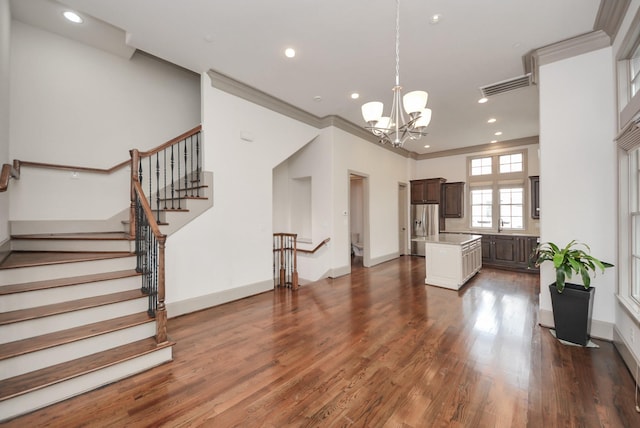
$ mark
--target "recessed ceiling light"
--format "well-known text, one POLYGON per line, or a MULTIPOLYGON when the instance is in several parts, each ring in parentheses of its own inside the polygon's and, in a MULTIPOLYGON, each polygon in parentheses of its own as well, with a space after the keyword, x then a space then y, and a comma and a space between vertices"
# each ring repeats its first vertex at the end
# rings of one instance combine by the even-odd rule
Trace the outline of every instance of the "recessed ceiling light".
POLYGON ((435 14, 431 16, 430 21, 433 24, 438 24, 442 19, 442 15, 440 14, 435 14))
POLYGON ((489 119, 488 119, 487 123, 495 123, 496 121, 496 119, 495 118, 491 118, 489 119))
POLYGON ((481 103, 482 104, 487 102, 488 100, 488 98, 484 97, 480 99, 479 98, 478 103, 481 103))
POLYGON ((354 100, 359 98, 360 95, 358 95, 360 94, 355 92, 350 95, 351 99, 355 99, 354 100))
POLYGON ((289 58, 291 58, 295 57, 296 53, 294 49, 292 48, 288 48, 286 49, 285 50, 285 56, 289 58))
POLYGON ((76 13, 72 11, 65 11, 63 14, 64 17, 71 22, 79 24, 79 23, 83 23, 83 19, 76 13))
POLYGON ((494 144, 492 143, 497 143, 497 140, 491 140, 490 143, 491 143, 494 144))
POLYGON ((424 148, 428 148, 426 149, 430 148, 430 145, 425 145, 424 148))
POLYGON ((498 131, 494 133, 494 135, 498 136, 502 135, 502 131, 498 131))

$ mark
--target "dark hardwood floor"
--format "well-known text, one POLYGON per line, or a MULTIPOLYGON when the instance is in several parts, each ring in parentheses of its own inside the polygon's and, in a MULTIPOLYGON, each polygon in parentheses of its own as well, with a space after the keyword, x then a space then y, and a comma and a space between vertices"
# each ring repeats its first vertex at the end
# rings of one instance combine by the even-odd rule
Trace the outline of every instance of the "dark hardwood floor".
POLYGON ((635 412, 633 379, 610 342, 596 340, 599 349, 564 346, 537 324, 538 276, 484 268, 459 292, 424 285, 424 259, 406 256, 369 269, 355 268, 352 275, 303 286, 296 292, 278 290, 170 320, 168 333, 176 342, 174 362, 11 421, 5 425, 24 427, 49 426, 283 427, 527 427, 640 427, 640 414, 635 412))

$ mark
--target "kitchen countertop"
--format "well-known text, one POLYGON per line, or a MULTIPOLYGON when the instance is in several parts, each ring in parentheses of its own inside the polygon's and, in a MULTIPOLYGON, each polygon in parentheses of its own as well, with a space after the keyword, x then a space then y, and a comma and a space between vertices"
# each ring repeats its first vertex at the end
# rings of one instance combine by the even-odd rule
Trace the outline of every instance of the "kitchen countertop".
POLYGON ((465 234, 488 235, 495 235, 514 236, 537 237, 539 237, 539 234, 523 232, 514 232, 508 231, 510 232, 503 231, 499 232, 495 231, 484 231, 480 232, 476 231, 470 232, 472 231, 447 231, 443 232, 440 232, 440 234, 465 234))
POLYGON ((460 245, 476 240, 481 238, 481 235, 477 234, 443 233, 436 235, 432 235, 424 237, 412 238, 412 241, 441 244, 460 245))

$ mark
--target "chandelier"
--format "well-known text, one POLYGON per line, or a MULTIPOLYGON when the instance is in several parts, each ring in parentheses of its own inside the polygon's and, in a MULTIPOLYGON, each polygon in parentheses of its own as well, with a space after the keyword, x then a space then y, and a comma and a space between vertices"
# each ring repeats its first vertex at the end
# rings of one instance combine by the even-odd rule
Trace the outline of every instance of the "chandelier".
POLYGON ((362 107, 362 113, 364 120, 367 124, 365 128, 372 132, 375 136, 379 138, 381 143, 389 143, 394 147, 400 147, 408 140, 415 140, 427 135, 426 128, 431 120, 431 109, 426 108, 428 93, 424 91, 412 91, 402 96, 402 88, 399 82, 399 24, 400 0, 396 0, 396 36, 395 51, 396 57, 395 82, 391 111, 389 116, 383 116, 384 103, 376 101, 365 103, 362 107), (400 99, 409 119, 405 122, 405 118, 400 99))

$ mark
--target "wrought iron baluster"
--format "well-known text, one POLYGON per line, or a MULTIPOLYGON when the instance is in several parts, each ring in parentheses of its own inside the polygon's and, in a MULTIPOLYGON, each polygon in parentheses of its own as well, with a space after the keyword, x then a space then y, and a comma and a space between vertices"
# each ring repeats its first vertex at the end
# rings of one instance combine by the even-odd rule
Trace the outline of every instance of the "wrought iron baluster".
POLYGON ((168 207, 167 206, 167 162, 166 149, 162 150, 163 156, 163 170, 164 184, 163 188, 164 198, 163 196, 164 202, 164 206, 163 204, 165 211, 168 207))
POLYGON ((171 208, 173 209, 175 208, 174 203, 174 193, 175 189, 174 180, 174 145, 172 145, 171 148, 170 166, 171 170, 171 208))
POLYGON ((155 154, 156 162, 156 220, 159 222, 161 208, 160 207, 160 183, 159 179, 160 175, 160 171, 159 154, 155 154))
POLYGON ((185 194, 189 196, 188 177, 187 166, 188 154, 187 141, 185 138, 184 143, 184 174, 185 194))
POLYGON ((196 196, 200 198, 200 190, 201 178, 200 176, 201 170, 200 145, 200 133, 197 133, 196 136, 196 190, 197 188, 196 196))

